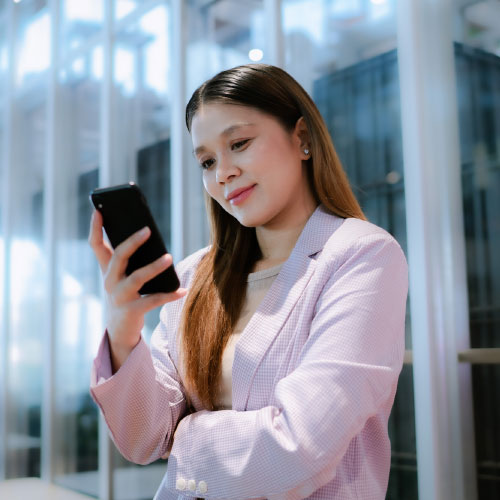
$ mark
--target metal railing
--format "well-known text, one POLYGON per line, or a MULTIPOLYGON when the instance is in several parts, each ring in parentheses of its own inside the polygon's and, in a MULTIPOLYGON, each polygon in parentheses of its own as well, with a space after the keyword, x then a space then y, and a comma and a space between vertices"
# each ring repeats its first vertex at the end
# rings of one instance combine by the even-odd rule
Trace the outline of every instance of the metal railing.
MULTIPOLYGON (((458 361, 461 363, 467 363, 476 365, 479 364, 500 364, 500 348, 473 348, 458 352, 458 361)), ((413 352, 410 350, 406 350, 404 357, 404 364, 413 364, 413 352)))

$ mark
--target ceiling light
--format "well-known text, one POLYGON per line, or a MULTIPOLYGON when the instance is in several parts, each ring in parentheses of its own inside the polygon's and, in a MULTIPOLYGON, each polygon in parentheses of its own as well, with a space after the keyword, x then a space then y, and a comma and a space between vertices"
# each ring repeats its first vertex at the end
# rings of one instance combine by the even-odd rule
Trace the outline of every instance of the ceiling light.
POLYGON ((251 49, 248 54, 249 59, 255 62, 262 60, 263 56, 263 51, 259 49, 251 49))

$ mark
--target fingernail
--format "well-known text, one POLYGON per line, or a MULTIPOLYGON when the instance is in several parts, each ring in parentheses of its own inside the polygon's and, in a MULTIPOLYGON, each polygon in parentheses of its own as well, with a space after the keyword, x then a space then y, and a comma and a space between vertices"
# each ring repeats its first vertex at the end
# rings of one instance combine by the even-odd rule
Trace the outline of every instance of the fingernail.
POLYGON ((139 236, 144 236, 148 233, 149 229, 147 226, 141 229, 139 234, 141 235, 139 236))

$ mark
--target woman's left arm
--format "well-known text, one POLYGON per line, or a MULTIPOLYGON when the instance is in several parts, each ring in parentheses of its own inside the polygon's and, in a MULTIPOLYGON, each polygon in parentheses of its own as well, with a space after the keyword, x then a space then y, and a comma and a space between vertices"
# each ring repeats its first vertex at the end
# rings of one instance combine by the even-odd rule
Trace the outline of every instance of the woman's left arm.
POLYGON ((350 248, 347 257, 327 282, 317 302, 309 334, 295 369, 277 383, 273 396, 273 405, 254 411, 202 411, 185 417, 178 426, 168 465, 165 487, 180 490, 185 494, 210 498, 304 498, 334 478, 337 467, 353 438, 362 431, 368 419, 377 414, 382 405, 391 405, 403 360, 405 311, 408 282, 406 260, 397 242, 387 235, 375 234, 360 238, 350 248))

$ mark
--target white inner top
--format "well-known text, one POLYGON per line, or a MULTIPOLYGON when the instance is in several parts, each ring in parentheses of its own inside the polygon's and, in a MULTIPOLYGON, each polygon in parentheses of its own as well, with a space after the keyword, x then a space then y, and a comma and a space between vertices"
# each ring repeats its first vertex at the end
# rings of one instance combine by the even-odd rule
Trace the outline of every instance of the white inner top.
POLYGON ((232 369, 236 344, 245 328, 278 274, 284 264, 280 264, 271 268, 248 274, 246 294, 240 317, 236 325, 233 333, 230 337, 223 353, 222 364, 221 394, 219 404, 222 409, 232 409, 232 369))

